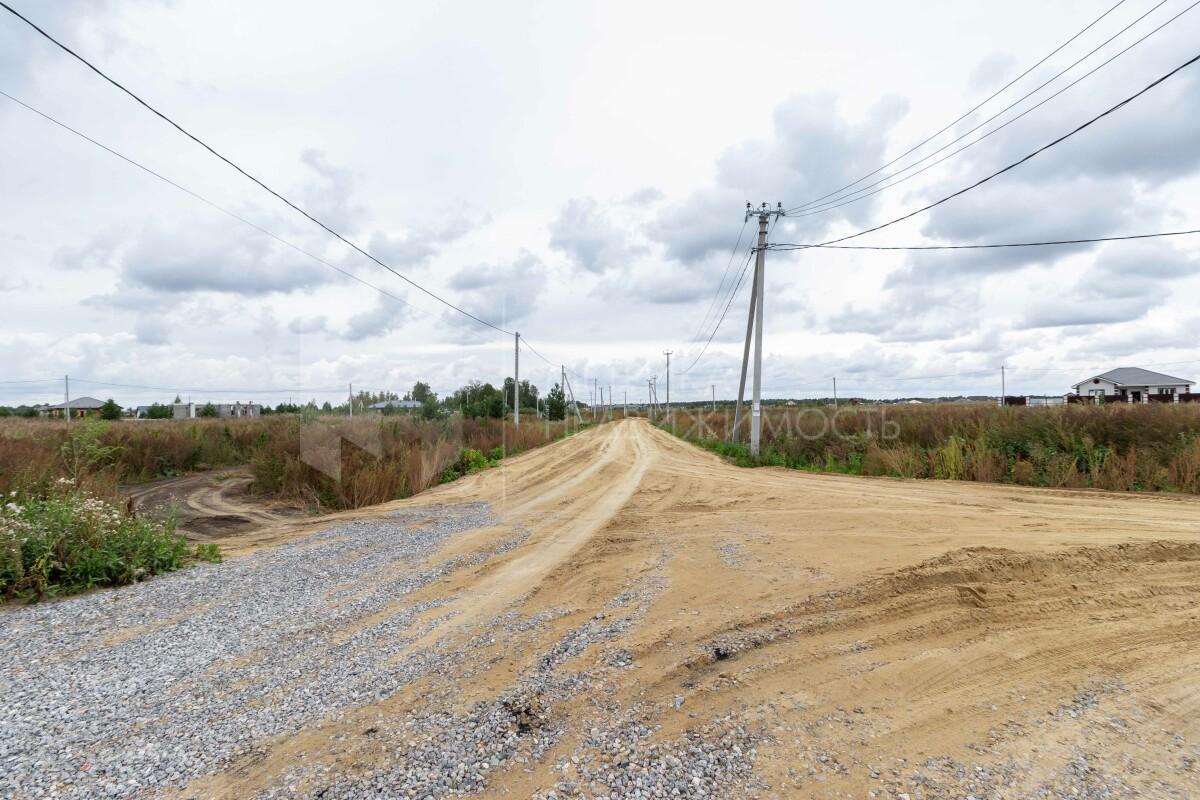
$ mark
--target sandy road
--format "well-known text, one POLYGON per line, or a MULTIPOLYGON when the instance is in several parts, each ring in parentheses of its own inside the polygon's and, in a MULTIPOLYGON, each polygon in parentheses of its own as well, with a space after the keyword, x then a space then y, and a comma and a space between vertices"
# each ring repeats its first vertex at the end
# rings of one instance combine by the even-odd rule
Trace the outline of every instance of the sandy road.
MULTIPOLYGON (((645 796, 770 797, 1200 797, 1200 502, 1196 498, 1027 489, 983 484, 859 478, 733 467, 635 419, 601 426, 407 501, 303 523, 278 522, 227 540, 248 559, 335 522, 365 523, 397 512, 437 519, 486 502, 490 517, 439 542, 420 562, 374 560, 348 585, 326 594, 340 626, 333 634, 305 632, 314 648, 400 630, 389 662, 424 665, 387 678, 376 699, 258 740, 241 754, 163 797, 448 797, 461 790, 488 797, 645 796), (358 615, 350 599, 423 568, 431 572, 358 615)), ((345 664, 315 658, 294 686, 314 693, 345 664)), ((204 673, 212 691, 224 691, 221 661, 204 673)), ((175 624, 187 609, 173 608, 150 632, 175 624)))
MULTIPOLYGON (((764 797, 894 796, 960 796, 964 786, 993 788, 986 796, 1071 796, 1072 788, 1121 796, 1195 796, 1200 787, 1194 760, 1200 736, 1200 504, 1195 498, 1042 490, 969 483, 898 481, 734 468, 637 420, 593 430, 395 506, 428 508, 481 499, 490 503, 499 522, 453 541, 439 557, 477 550, 504 534, 523 530, 528 537, 515 549, 453 574, 396 605, 433 597, 449 598, 453 613, 418 643, 463 641, 505 609, 529 617, 565 608, 539 639, 515 650, 498 643, 468 680, 445 675, 461 704, 503 691, 563 630, 608 609, 630 587, 653 585, 644 610, 619 639, 633 666, 604 677, 606 699, 637 711, 661 741, 731 713, 761 734, 751 779, 738 780, 736 791, 764 797)), ((274 745, 271 759, 212 785, 231 795, 269 785, 301 755, 363 770, 388 758, 388 752, 364 745, 334 755, 321 746, 348 729, 341 723, 274 745)), ((566 730, 553 751, 526 767, 493 772, 485 790, 499 796, 528 796, 564 779, 556 764, 579 748, 598 698, 586 692, 552 708, 566 730)), ((410 710, 417 696, 403 690, 367 716, 410 710)))

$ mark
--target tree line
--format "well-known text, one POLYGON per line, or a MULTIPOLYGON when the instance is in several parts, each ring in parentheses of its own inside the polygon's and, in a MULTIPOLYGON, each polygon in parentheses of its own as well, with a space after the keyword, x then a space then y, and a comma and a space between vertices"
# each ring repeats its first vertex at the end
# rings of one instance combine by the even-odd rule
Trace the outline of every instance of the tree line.
MULTIPOLYGON (((285 414, 300 414, 336 416, 361 415, 373 410, 385 415, 414 414, 430 420, 457 414, 471 418, 500 418, 512 415, 515 399, 519 398, 521 413, 546 416, 551 420, 562 420, 567 413, 568 405, 563 388, 557 383, 542 397, 538 387, 523 379, 514 393, 514 380, 510 376, 498 387, 488 382, 472 381, 440 399, 427 382, 418 381, 402 395, 389 391, 373 392, 361 391, 339 403, 309 401, 304 403, 280 402, 274 406, 261 405, 262 415, 285 414), (376 405, 400 400, 420 403, 418 408, 386 405, 379 409, 371 409, 376 405)), ((172 419, 174 405, 156 402, 146 407, 141 416, 148 419, 172 419)), ((38 417, 39 407, 23 405, 14 407, 0 406, 0 417, 38 417)), ((111 420, 120 419, 124 414, 120 405, 110 398, 100 410, 100 417, 111 420)), ((197 417, 215 418, 220 415, 215 404, 206 403, 196 408, 197 417)), ((182 403, 180 396, 175 396, 174 404, 182 403)))

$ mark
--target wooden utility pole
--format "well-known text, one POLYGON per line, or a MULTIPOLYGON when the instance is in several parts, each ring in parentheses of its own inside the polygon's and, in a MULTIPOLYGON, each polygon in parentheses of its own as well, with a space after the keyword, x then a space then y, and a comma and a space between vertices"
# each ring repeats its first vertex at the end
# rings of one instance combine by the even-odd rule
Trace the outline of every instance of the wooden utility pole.
POLYGON ((520 410, 519 395, 520 391, 519 370, 519 348, 520 336, 519 332, 514 332, 514 402, 513 421, 515 427, 519 427, 520 421, 520 410))

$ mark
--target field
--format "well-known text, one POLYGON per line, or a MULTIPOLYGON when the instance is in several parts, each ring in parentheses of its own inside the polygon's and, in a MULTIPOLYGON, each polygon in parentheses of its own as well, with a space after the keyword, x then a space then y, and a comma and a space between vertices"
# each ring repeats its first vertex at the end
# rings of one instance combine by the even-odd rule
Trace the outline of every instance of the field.
POLYGON ((116 496, 119 486, 234 466, 248 466, 254 478, 247 487, 253 495, 302 503, 315 510, 356 508, 416 494, 442 481, 485 466, 506 454, 520 452, 564 435, 564 423, 541 423, 531 418, 517 429, 506 419, 461 419, 427 422, 408 417, 312 418, 288 415, 254 419, 114 422, 0 419, 0 491, 41 491, 66 477, 102 496, 116 496))
POLYGON ((486 797, 1026 798, 1191 797, 1200 795, 1200 607, 1200 498, 1182 494, 1087 491, 740 468, 638 419, 597 426, 407 499, 303 520, 281 521, 228 539, 230 559, 128 587, 0 613, 0 634, 24 644, 0 652, 8 719, 0 792, 6 796, 231 798, 486 797))
POLYGON ((730 444, 733 410, 675 409, 673 430, 681 436, 743 464, 767 464, 808 470, 865 475, 1013 483, 1032 486, 1200 493, 1200 404, 1169 404, 1000 408, 989 403, 844 406, 836 410, 827 406, 765 408, 760 458, 752 460, 746 443, 749 437, 748 419, 741 424, 740 446, 730 444))

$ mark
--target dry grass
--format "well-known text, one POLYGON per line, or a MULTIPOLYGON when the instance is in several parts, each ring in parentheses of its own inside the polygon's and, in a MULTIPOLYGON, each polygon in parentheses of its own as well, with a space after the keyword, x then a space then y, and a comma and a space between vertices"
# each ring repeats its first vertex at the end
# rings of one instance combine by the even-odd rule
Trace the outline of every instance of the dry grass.
MULTIPOLYGON (((803 469, 901 477, 1003 482, 1041 486, 1200 493, 1200 404, 1078 405, 1048 408, 1000 408, 992 405, 963 403, 914 406, 877 406, 769 408, 765 411, 762 452, 757 462, 803 469)), ((744 446, 728 445, 732 422, 731 411, 675 410, 676 433, 743 463, 752 463, 744 446)), ((748 439, 748 419, 739 434, 742 442, 748 439)))
POLYGON ((305 419, 291 415, 251 419, 92 423, 20 419, 0 419, 0 492, 44 493, 60 478, 70 478, 96 495, 114 497, 119 485, 225 466, 250 464, 255 474, 253 491, 327 508, 353 508, 416 494, 454 475, 454 467, 468 447, 492 458, 535 447, 565 434, 563 422, 546 425, 531 418, 515 429, 510 421, 458 419, 423 421, 407 417, 328 418, 305 419), (309 465, 314 461, 341 474, 338 481, 309 465))

